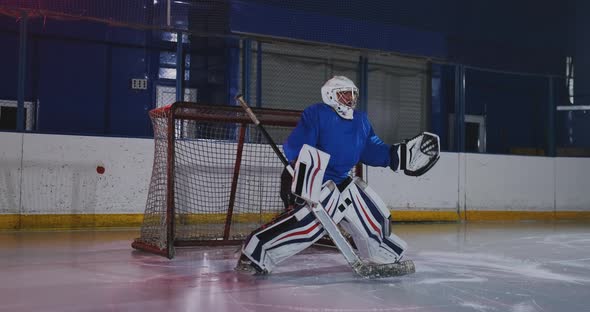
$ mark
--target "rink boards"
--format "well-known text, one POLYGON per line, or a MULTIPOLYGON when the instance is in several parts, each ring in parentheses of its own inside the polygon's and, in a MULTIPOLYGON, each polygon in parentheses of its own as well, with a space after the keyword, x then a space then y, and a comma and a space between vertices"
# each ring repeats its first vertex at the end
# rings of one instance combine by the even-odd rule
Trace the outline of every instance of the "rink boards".
MULTIPOLYGON (((153 139, 147 139, 12 133, 0 133, 0 229, 29 228, 69 228, 84 227, 137 226, 141 224, 153 162, 153 139), (104 173, 99 173, 96 167, 105 167, 104 173)), ((443 153, 440 161, 428 175, 417 178, 396 174, 385 168, 365 168, 365 178, 392 211, 394 221, 510 220, 590 219, 590 195, 586 192, 590 181, 590 158, 560 158, 473 154, 443 153)), ((198 221, 207 222, 223 216, 223 212, 206 217, 197 215, 190 217, 198 221)), ((253 216, 253 218, 270 218, 272 213, 253 216)))

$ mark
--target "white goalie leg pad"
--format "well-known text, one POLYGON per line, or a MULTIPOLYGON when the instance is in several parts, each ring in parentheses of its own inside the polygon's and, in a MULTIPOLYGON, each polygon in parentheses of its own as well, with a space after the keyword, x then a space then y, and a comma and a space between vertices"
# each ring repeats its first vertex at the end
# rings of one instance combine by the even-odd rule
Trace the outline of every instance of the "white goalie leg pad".
POLYGON ((374 263, 382 264, 393 263, 399 261, 407 248, 407 243, 394 234, 390 233, 390 213, 383 201, 378 196, 361 178, 355 178, 353 182, 343 191, 340 197, 340 202, 347 206, 344 214, 344 218, 340 223, 343 229, 351 235, 355 243, 361 258, 374 263))
POLYGON ((320 223, 311 212, 308 207, 306 205, 297 207, 292 213, 287 213, 270 223, 254 231, 244 245, 241 252, 245 255, 263 270, 270 272, 278 264, 308 247, 321 238, 324 234, 324 230, 320 223))
POLYGON ((344 218, 344 213, 346 210, 346 205, 342 199, 341 194, 337 186, 333 181, 329 180, 324 183, 322 187, 322 192, 321 197, 322 199, 321 204, 327 212, 333 221, 337 224, 344 218))
MULTIPOLYGON (((325 232, 321 224, 315 217, 307 205, 302 205, 290 212, 285 213, 276 219, 253 232, 245 243, 241 252, 263 270, 270 272, 276 265, 290 257, 305 249, 324 236, 325 232)), ((321 202, 334 206, 337 201, 339 193, 333 182, 329 181, 324 184, 320 197, 321 202)))

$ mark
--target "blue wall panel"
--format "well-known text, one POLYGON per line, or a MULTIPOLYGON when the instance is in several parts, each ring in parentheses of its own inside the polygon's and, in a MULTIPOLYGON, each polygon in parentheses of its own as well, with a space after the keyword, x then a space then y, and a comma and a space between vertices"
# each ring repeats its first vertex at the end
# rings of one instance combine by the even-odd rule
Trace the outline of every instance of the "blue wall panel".
MULTIPOLYGON (((0 15, 0 92, 0 99, 13 100, 17 100, 19 55, 19 29, 20 23, 18 19, 0 15)), ((33 66, 30 61, 27 65, 25 87, 25 100, 28 101, 34 99, 34 77, 33 66)), ((27 58, 30 60, 35 52, 30 41, 27 48, 27 58)), ((31 35, 29 31, 29 39, 31 35)))
POLYGON ((144 79, 148 77, 148 69, 147 54, 145 49, 118 47, 112 47, 110 50, 111 55, 110 78, 110 99, 107 111, 107 130, 109 134, 132 136, 150 136, 148 111, 152 108, 152 98, 153 88, 149 87, 148 90, 132 90, 130 84, 131 78, 139 78, 144 79))
MULTIPOLYGON (((80 21, 61 21, 32 18, 29 23, 26 95, 26 100, 40 100, 38 131, 47 132, 136 136, 151 136, 151 128, 147 111, 153 106, 154 92, 150 82, 148 90, 136 91, 130 89, 130 78, 147 78, 152 82, 157 76, 157 67, 149 69, 150 57, 157 57, 158 53, 149 53, 146 47, 146 40, 151 34, 144 31, 109 27, 105 25, 80 21)), ((0 99, 15 100, 17 91, 18 42, 18 23, 14 19, 1 16, 0 21, 0 41, 3 47, 0 51, 0 66, 5 74, 0 76, 0 99)), ((158 66, 157 59, 150 64, 158 66)))
POLYGON ((108 76, 107 78, 106 57, 107 49, 105 45, 55 40, 45 40, 41 39, 38 43, 39 68, 38 73, 38 96, 40 103, 40 131, 94 134, 104 134, 104 108, 107 100, 106 95, 108 76))
POLYGON ((448 1, 427 0, 411 1, 339 1, 335 0, 317 1, 306 0, 290 2, 271 0, 232 1, 230 27, 232 31, 329 43, 439 58, 468 65, 516 71, 559 74, 564 70, 562 65, 566 47, 565 35, 567 7, 560 2, 545 0, 536 1, 533 9, 528 1, 489 0, 481 1, 458 0, 448 1))
POLYGON ((30 34, 37 35, 47 38, 64 38, 79 39, 87 41, 105 41, 107 32, 110 27, 106 24, 81 21, 64 21, 52 19, 30 18, 30 34))
POLYGON ((449 49, 448 54, 448 60, 452 62, 479 67, 516 72, 559 75, 563 75, 565 66, 565 47, 557 47, 548 45, 542 48, 533 48, 520 45, 511 45, 505 42, 495 42, 461 38, 450 38, 448 42, 449 49))
POLYGON ((449 114, 454 112, 454 99, 452 91, 454 88, 454 66, 436 64, 432 64, 432 73, 431 124, 431 131, 439 135, 441 146, 441 150, 446 151, 451 151, 448 129, 449 129, 449 114))
MULTIPOLYGON (((590 105, 590 20, 588 17, 590 13, 590 2, 583 0, 576 0, 575 23, 575 28, 572 30, 574 34, 574 47, 575 85, 575 105, 590 105)), ((590 148, 590 112, 577 111, 572 113, 568 119, 568 131, 572 131, 572 139, 569 144, 580 147, 590 148)))
POLYGON ((310 11, 304 11, 245 1, 233 1, 231 9, 230 29, 235 32, 253 33, 304 40, 351 46, 378 50, 395 51, 408 54, 445 57, 447 48, 444 36, 440 33, 401 26, 378 23, 368 20, 360 20, 347 17, 328 15, 310 11))
POLYGON ((18 33, 0 32, 0 40, 2 47, 0 50, 0 66, 2 74, 0 76, 0 99, 5 99, 16 100, 18 81, 18 66, 19 44, 18 33))
POLYGON ((487 140, 487 153, 510 153, 512 149, 546 149, 546 141, 548 87, 547 80, 543 77, 520 76, 467 69, 466 74, 466 114, 486 116, 487 140))

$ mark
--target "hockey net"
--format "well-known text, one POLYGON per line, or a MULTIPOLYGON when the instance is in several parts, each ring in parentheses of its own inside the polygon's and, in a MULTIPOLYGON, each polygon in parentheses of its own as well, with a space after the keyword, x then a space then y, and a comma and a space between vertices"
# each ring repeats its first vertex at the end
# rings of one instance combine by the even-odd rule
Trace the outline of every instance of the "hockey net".
MULTIPOLYGON (((241 242, 251 231, 270 220, 284 208, 279 193, 282 164, 258 129, 240 107, 228 106, 210 106, 180 102, 150 111, 153 126, 155 146, 153 169, 140 237, 133 242, 132 247, 173 258, 175 246, 234 244, 241 242)), ((298 122, 301 112, 271 109, 253 109, 259 119, 279 147, 298 122)))

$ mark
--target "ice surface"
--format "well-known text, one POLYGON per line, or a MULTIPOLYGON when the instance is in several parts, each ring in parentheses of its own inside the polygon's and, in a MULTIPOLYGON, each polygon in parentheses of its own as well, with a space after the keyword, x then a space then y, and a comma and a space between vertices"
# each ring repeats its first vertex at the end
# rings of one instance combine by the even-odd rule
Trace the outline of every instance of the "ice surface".
POLYGON ((416 264, 416 273, 406 276, 373 280, 357 277, 334 248, 312 248, 286 261, 269 276, 254 276, 233 271, 238 256, 236 247, 203 247, 178 250, 176 259, 172 260, 132 250, 129 245, 138 231, 4 232, 0 233, 0 311, 294 311, 590 311, 590 225, 577 223, 471 223, 467 224, 394 224, 393 231, 409 243, 408 257, 416 264))

